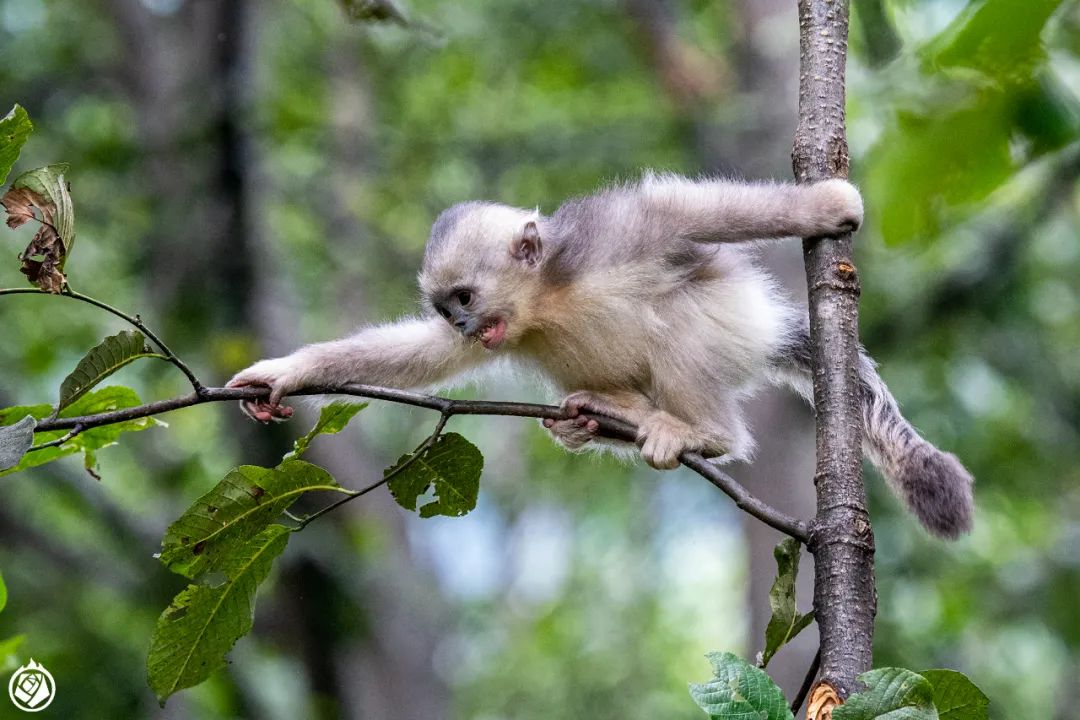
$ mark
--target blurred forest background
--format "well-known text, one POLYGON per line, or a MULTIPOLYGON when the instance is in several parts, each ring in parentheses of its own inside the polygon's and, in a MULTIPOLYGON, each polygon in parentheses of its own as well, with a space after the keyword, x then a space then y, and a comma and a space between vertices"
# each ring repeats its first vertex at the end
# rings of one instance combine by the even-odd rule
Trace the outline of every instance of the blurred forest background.
MULTIPOLYGON (((407 7, 425 26, 351 25, 333 0, 0 0, 0 101, 25 105, 37 127, 17 169, 69 161, 80 238, 67 269, 73 287, 141 315, 211 384, 254 360, 415 310, 414 276, 431 221, 449 203, 481 197, 552 211, 563 199, 648 168, 787 179, 797 96, 798 40, 794 0, 535 0, 410 1, 407 7)), ((19 658, 43 661, 58 680, 58 696, 44 718, 670 719, 703 717, 685 687, 710 675, 703 652, 726 648, 750 657, 760 649, 777 533, 746 519, 700 477, 560 453, 533 421, 455 418, 450 426, 476 441, 487 458, 479 508, 463 519, 420 520, 379 492, 314 525, 293 540, 260 598, 255 631, 234 649, 230 668, 159 708, 145 683, 145 654, 156 617, 185 583, 152 558, 166 525, 237 462, 274 462, 307 420, 266 428, 247 422, 233 406, 201 406, 165 416, 170 426, 135 435, 101 455, 99 483, 74 458, 2 479, 0 566, 11 594, 0 635, 27 634, 19 658)), ((1060 0, 854 0, 848 78, 852 179, 864 189, 869 219, 856 242, 863 283, 862 337, 909 416, 934 442, 959 454, 977 477, 978 517, 974 534, 952 545, 929 540, 869 472, 880 587, 875 664, 961 669, 991 696, 995 718, 1080 719, 1080 191, 1080 7, 1060 0)), ((0 301, 0 406, 52 401, 61 379, 88 348, 122 326, 106 313, 61 299, 17 295, 0 301)), ((808 409, 784 394, 765 394, 752 404, 762 446, 757 464, 735 470, 761 497, 795 515, 812 515, 813 423, 808 409)), ((375 404, 342 436, 317 440, 317 458, 350 487, 365 485, 431 429, 427 412, 375 404)), ((165 363, 134 365, 120 377, 149 400, 186 392, 184 378, 165 363)), ((812 628, 769 666, 789 695, 798 686, 817 641, 812 628)), ((805 295, 799 244, 770 246, 763 255, 798 295, 805 295)), ((470 394, 498 399, 545 399, 537 389, 501 380, 470 394)), ((17 238, 8 235, 0 286, 20 286, 17 238)))

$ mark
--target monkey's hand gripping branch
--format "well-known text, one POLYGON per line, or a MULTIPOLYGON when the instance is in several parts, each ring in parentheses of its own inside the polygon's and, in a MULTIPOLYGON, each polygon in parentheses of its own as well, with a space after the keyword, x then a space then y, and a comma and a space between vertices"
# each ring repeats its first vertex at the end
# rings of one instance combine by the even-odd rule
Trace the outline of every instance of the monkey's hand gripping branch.
MULTIPOLYGON (((524 417, 559 420, 568 419, 568 414, 559 407, 539 404, 474 400, 459 400, 383 387, 358 384, 330 387, 311 387, 296 391, 291 395, 347 395, 381 400, 438 411, 444 420, 455 415, 483 415, 524 417)), ((68 437, 92 428, 156 415, 186 407, 212 402, 239 401, 265 401, 269 391, 265 388, 245 387, 237 388, 201 388, 200 392, 123 409, 79 417, 55 418, 42 420, 35 431, 69 430, 68 437)), ((807 524, 766 504, 700 454, 685 452, 680 456, 681 463, 696 472, 730 497, 740 509, 768 525, 804 543, 808 542, 809 532, 807 524)), ((638 429, 626 422, 597 414, 593 419, 599 424, 598 435, 634 443, 638 429)))

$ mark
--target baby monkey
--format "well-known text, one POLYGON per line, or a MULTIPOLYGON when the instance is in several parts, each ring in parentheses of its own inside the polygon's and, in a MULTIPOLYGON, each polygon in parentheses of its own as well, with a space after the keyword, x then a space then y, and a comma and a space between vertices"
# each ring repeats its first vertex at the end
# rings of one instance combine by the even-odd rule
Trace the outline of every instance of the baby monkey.
MULTIPOLYGON (((598 426, 589 413, 618 417, 637 426, 641 457, 654 468, 675 468, 684 450, 746 462, 755 446, 741 404, 763 384, 787 385, 809 400, 813 396, 806 311, 792 302, 756 261, 751 240, 830 236, 857 229, 863 218, 862 198, 852 184, 836 179, 809 185, 754 183, 648 174, 639 181, 568 201, 550 215, 495 203, 469 202, 446 209, 434 222, 419 278, 424 310, 421 316, 363 329, 343 339, 306 346, 283 358, 263 360, 236 375, 228 385, 269 387, 267 399, 241 403, 247 415, 264 422, 290 417, 292 410, 280 403, 285 395, 304 387, 354 382, 403 388, 431 388, 501 357, 544 377, 564 394, 562 405, 571 419, 543 422, 557 440, 571 450, 612 443, 596 437, 598 426)), ((858 361, 867 454, 930 533, 951 538, 970 529, 973 479, 956 458, 926 442, 906 420, 865 352, 858 361)))

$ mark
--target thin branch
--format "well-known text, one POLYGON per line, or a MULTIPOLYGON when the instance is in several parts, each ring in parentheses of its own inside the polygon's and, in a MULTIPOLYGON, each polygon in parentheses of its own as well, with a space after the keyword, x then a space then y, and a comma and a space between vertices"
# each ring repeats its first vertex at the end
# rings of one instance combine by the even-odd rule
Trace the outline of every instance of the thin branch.
POLYGON ((821 661, 821 649, 819 647, 815 654, 801 687, 792 703, 790 708, 793 715, 797 715, 810 691, 819 670, 821 661))
POLYGON ((30 447, 27 451, 28 453, 64 444, 82 432, 85 428, 81 425, 77 424, 68 432, 64 435, 51 441, 46 442, 30 447))
MULTIPOLYGON (((441 415, 437 430, 439 434, 447 420, 454 415, 483 415, 567 419, 562 409, 555 406, 529 403, 459 400, 396 389, 359 384, 348 384, 340 386, 323 386, 304 389, 291 395, 349 395, 381 400, 438 411, 441 415)), ((80 417, 42 419, 34 432, 67 429, 81 426, 82 430, 156 415, 196 405, 214 402, 263 399, 269 392, 264 388, 202 388, 200 392, 166 400, 80 417)), ((700 454, 686 452, 680 458, 682 463, 706 479, 730 497, 739 508, 770 526, 804 543, 808 543, 809 529, 805 523, 766 504, 700 454)), ((598 415, 592 417, 598 422, 600 435, 629 442, 636 442, 637 430, 633 425, 617 419, 598 415)))
MULTIPOLYGON (((204 387, 188 366, 149 328, 142 322, 140 315, 130 315, 93 297, 76 292, 69 287, 65 287, 59 295, 87 303, 104 310, 124 320, 139 330, 161 350, 162 357, 176 367, 185 375, 192 386, 196 394, 202 393, 204 387)), ((23 294, 56 296, 57 294, 34 288, 2 288, 0 292, 0 296, 7 295, 23 294)))

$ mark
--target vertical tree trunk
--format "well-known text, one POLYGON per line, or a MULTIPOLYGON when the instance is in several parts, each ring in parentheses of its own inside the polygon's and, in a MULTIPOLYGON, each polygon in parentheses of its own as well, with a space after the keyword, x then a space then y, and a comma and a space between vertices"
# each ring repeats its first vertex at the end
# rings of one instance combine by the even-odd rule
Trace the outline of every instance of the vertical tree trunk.
MULTIPOLYGON (((804 239, 804 257, 808 283, 815 405, 817 413, 817 513, 809 546, 815 557, 815 611, 821 633, 821 681, 845 697, 857 688, 856 676, 870 668, 876 597, 873 572, 874 545, 861 472, 862 424, 857 373, 859 284, 852 257, 851 234, 833 239, 804 239)), ((793 148, 793 166, 797 180, 804 183, 848 175, 848 154, 845 133, 845 69, 848 25, 848 0, 798 0, 801 37, 799 120, 793 148)))

